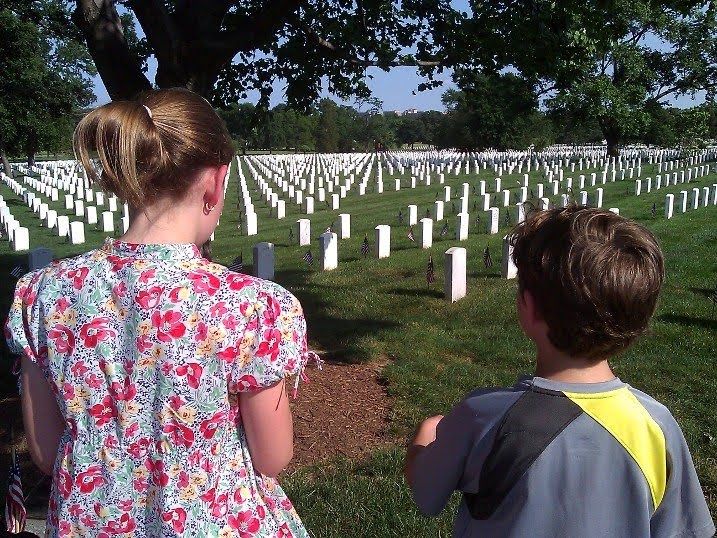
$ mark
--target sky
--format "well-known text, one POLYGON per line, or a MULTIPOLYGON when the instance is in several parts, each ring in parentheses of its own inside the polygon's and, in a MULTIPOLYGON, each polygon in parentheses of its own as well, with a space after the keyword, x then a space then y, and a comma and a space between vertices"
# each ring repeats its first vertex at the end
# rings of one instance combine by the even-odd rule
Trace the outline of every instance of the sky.
MULTIPOLYGON (((421 92, 416 91, 417 86, 423 79, 416 72, 415 68, 407 67, 399 67, 386 72, 376 68, 369 68, 366 73, 374 77, 366 81, 374 96, 381 100, 385 111, 413 109, 424 110, 444 110, 441 100, 441 96, 447 89, 456 87, 451 80, 451 70, 446 70, 435 78, 443 81, 443 85, 437 88, 421 92)), ((694 99, 689 96, 681 96, 677 98, 670 98, 666 101, 673 106, 684 108, 695 106, 704 102, 705 96, 703 92, 696 95, 694 99)), ((99 76, 93 78, 96 101, 96 105, 104 104, 110 100, 105 88, 99 76)), ((278 81, 273 85, 274 90, 271 100, 271 107, 283 102, 284 98, 282 81, 278 81)), ((151 57, 148 62, 148 79, 153 82, 157 67, 155 58, 151 57)), ((453 8, 468 12, 468 0, 452 0, 453 8)), ((324 89, 321 97, 328 97, 345 104, 353 104, 341 100, 324 89)), ((247 100, 254 102, 258 101, 258 93, 250 94, 247 100)), ((653 39, 651 43, 648 37, 648 45, 663 48, 653 39)), ((138 27, 138 35, 143 36, 142 29, 138 27)))

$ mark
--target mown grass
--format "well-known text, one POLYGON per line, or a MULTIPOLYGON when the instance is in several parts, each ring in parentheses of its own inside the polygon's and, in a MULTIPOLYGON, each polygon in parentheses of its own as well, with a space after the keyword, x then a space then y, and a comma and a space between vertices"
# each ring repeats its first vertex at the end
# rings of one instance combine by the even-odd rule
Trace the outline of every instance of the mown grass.
MULTIPOLYGON (((246 238, 237 228, 237 180, 231 182, 224 213, 213 244, 214 258, 226 264, 241 252, 250 271, 251 246, 261 240, 275 243, 277 281, 301 298, 308 320, 311 346, 326 352, 327 359, 343 362, 381 361, 387 390, 394 399, 391 427, 399 437, 406 437, 418 421, 430 413, 445 412, 474 387, 511 384, 519 374, 531 372, 533 355, 529 341, 519 332, 514 306, 515 282, 500 279, 501 239, 509 229, 502 207, 499 235, 486 235, 484 214, 478 227, 472 202, 482 203, 472 192, 469 206, 471 221, 469 240, 460 243, 455 240, 455 220, 450 203, 445 204, 450 230, 445 238, 438 237, 442 224, 435 224, 433 248, 422 251, 406 237, 408 226, 398 224, 399 209, 408 219, 407 204, 418 203, 420 219, 442 191, 434 173, 431 187, 406 188, 410 177, 404 174, 403 189, 396 193, 384 169, 385 193, 360 197, 352 191, 336 212, 317 202, 317 213, 310 217, 314 239, 343 212, 350 213, 352 238, 339 241, 339 269, 324 274, 300 259, 307 249, 289 241, 289 228, 302 216, 296 205, 287 203, 287 218, 277 222, 254 190, 252 195, 259 218, 259 235, 246 238), (459 245, 468 248, 468 297, 451 305, 442 298, 444 250, 459 245), (373 248, 375 225, 392 224, 392 251, 390 259, 363 258, 359 249, 366 233, 373 248), (438 281, 429 289, 425 283, 425 270, 429 255, 433 255, 438 281), (495 265, 484 268, 483 249, 488 245, 495 265)), ((717 397, 714 390, 717 361, 717 310, 707 297, 717 284, 717 206, 708 206, 664 220, 663 206, 665 194, 717 183, 717 175, 634 197, 632 180, 604 184, 604 207, 618 207, 622 215, 637 220, 655 232, 666 254, 667 280, 650 334, 612 364, 620 377, 666 404, 682 425, 713 514, 717 514, 717 397), (658 211, 655 218, 650 213, 654 202, 658 211)), ((433 521, 416 514, 400 473, 402 449, 377 452, 368 462, 335 461, 295 472, 283 481, 305 523, 315 536, 442 536, 451 533, 452 509, 433 521)), ((31 226, 31 246, 49 246, 60 256, 74 255, 100 243, 104 234, 88 230, 86 245, 74 246, 61 243, 49 231, 36 227, 36 217, 2 185, 0 193, 13 204, 13 212, 23 225, 31 226)), ((462 183, 486 180, 489 192, 493 187, 494 172, 484 170, 478 175, 445 176, 456 200, 462 183)), ((18 258, 3 243, 0 247, 0 271, 8 271, 18 258)), ((7 311, 11 278, 2 280, 2 311, 7 311)), ((515 203, 518 174, 504 177, 503 186, 512 189, 515 203)), ((657 175, 652 165, 643 165, 643 178, 657 175)), ((316 239, 310 249, 318 257, 316 239)), ((532 172, 531 187, 539 176, 532 172)))

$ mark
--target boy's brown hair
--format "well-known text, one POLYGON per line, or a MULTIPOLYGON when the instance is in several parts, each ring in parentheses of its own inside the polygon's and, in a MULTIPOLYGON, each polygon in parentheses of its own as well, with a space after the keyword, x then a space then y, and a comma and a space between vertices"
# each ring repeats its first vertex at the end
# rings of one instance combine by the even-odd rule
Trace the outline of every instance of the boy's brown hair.
POLYGON ((113 193, 134 208, 140 208, 159 197, 168 196, 181 199, 196 178, 196 173, 204 167, 228 164, 233 158, 234 148, 226 126, 209 103, 199 95, 181 87, 146 91, 131 101, 113 101, 90 112, 80 121, 75 131, 73 143, 76 157, 82 164, 92 182, 113 193), (94 166, 93 157, 99 162, 101 172, 94 166))
POLYGON ((536 307, 548 326, 548 337, 555 347, 571 356, 598 360, 610 357, 628 348, 639 335, 645 331, 656 307, 657 300, 664 278, 664 260, 659 246, 652 233, 635 222, 608 211, 577 206, 532 212, 512 233, 513 259, 518 271, 519 292, 529 291, 535 300, 536 307))

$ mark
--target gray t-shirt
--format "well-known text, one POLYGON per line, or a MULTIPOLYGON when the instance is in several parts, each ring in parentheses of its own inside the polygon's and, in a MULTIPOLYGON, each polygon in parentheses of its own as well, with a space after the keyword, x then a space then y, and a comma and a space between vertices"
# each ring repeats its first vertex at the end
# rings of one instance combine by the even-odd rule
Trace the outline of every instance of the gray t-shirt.
POLYGON ((500 536, 505 537, 711 537, 716 532, 682 431, 670 412, 656 400, 618 380, 589 384, 560 383, 536 377, 519 379, 513 388, 474 391, 438 424, 436 440, 418 455, 412 492, 421 511, 431 516, 440 513, 454 490, 464 493, 454 527, 454 537, 500 536))

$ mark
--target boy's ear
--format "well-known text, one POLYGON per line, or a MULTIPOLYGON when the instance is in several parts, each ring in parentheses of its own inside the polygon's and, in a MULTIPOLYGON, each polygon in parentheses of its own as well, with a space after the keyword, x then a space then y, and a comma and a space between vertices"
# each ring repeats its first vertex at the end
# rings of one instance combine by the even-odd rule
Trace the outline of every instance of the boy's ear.
POLYGON ((525 289, 522 293, 522 300, 525 310, 527 317, 531 322, 535 323, 543 320, 542 316, 537 306, 534 298, 531 292, 525 289))

